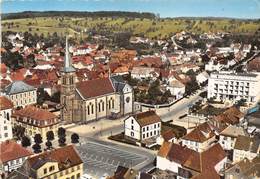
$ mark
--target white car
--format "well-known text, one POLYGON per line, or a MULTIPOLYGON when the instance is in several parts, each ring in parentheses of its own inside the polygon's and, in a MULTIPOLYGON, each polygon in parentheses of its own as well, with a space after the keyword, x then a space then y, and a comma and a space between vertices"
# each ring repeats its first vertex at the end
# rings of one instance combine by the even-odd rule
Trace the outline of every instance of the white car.
POLYGON ((93 179, 93 177, 91 175, 85 174, 83 175, 82 175, 80 179, 93 179))

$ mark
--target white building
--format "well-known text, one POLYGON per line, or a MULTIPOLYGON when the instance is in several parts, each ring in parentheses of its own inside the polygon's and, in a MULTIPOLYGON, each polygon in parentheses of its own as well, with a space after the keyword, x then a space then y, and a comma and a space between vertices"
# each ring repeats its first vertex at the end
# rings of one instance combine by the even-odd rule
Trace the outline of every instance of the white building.
POLYGON ((251 160, 257 156, 260 152, 260 140, 256 138, 244 136, 238 136, 236 141, 235 143, 233 155, 233 159, 234 163, 238 162, 246 158, 250 160, 251 160))
POLYGON ((211 73, 208 83, 208 98, 214 98, 218 101, 230 101, 235 102, 240 100, 245 98, 246 102, 253 103, 257 102, 260 96, 260 75, 257 73, 240 73, 224 72, 221 72, 217 73, 211 73))
POLYGON ((35 104, 36 104, 37 100, 37 95, 36 91, 37 89, 32 86, 29 85, 22 81, 14 81, 4 89, 4 95, 6 95, 13 103, 14 107, 18 107, 20 106, 24 107, 28 105, 35 104))
POLYGON ((239 135, 243 136, 247 136, 247 134, 245 130, 241 127, 237 127, 237 126, 230 125, 219 134, 219 142, 223 149, 226 150, 233 150, 235 145, 236 140, 239 135))
POLYGON ((12 131, 11 118, 12 111, 13 105, 11 101, 7 98, 3 96, 1 96, 0 99, 0 143, 6 140, 12 139, 13 137, 12 131))
POLYGON ((170 91, 172 95, 176 97, 176 99, 182 98, 185 92, 185 85, 179 81, 178 80, 175 80, 171 81, 167 87, 165 88, 170 91))
POLYGON ((159 73, 156 72, 154 68, 148 67, 133 67, 132 71, 131 72, 131 77, 137 79, 142 80, 150 78, 154 80, 158 79, 156 78, 159 77, 159 73))
POLYGON ((214 129, 209 123, 205 122, 196 127, 196 128, 187 134, 181 139, 182 143, 182 145, 184 145, 193 150, 200 152, 207 150, 211 145, 215 142, 216 138, 214 129))
POLYGON ((141 141, 155 137, 159 137, 161 133, 161 120, 159 116, 153 111, 148 111, 146 112, 141 113, 128 117, 124 122, 124 126, 125 136, 141 141))
POLYGON ((205 70, 208 71, 220 71, 223 66, 224 65, 222 65, 218 62, 217 62, 212 59, 205 65, 205 70))
POLYGON ((157 160, 156 167, 162 170, 167 170, 172 172, 176 174, 177 179, 196 178, 219 178, 218 174, 224 167, 225 163, 227 159, 225 152, 219 144, 214 145, 205 151, 200 153, 183 146, 174 143, 164 142, 159 151, 157 155, 157 160))
POLYGON ((7 173, 17 169, 22 166, 23 162, 31 155, 34 154, 28 150, 15 142, 7 140, 7 141, 4 142, 0 144, 1 153, 0 154, 0 174, 5 173, 7 173))
POLYGON ((209 77, 209 74, 205 71, 204 71, 200 73, 196 76, 196 82, 197 80, 198 84, 201 84, 207 81, 209 77))

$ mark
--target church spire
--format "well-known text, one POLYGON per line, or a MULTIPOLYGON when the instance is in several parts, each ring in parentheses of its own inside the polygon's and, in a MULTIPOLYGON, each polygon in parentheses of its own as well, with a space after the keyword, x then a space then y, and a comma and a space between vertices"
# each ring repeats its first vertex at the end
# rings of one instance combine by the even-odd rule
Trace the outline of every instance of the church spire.
POLYGON ((64 67, 62 71, 67 72, 73 72, 76 70, 72 67, 71 62, 69 51, 68 38, 66 35, 66 41, 65 52, 64 67))

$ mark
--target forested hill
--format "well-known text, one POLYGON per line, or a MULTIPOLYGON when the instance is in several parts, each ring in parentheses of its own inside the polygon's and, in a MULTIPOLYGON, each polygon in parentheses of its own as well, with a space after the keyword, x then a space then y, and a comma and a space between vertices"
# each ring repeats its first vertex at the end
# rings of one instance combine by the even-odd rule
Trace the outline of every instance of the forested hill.
POLYGON ((31 18, 36 17, 50 17, 59 16, 78 17, 119 17, 138 18, 143 18, 152 19, 156 18, 156 15, 152 13, 146 12, 136 12, 116 11, 98 11, 94 12, 80 11, 36 11, 23 11, 25 12, 10 13, 2 14, 2 18, 3 20, 12 19, 31 18))

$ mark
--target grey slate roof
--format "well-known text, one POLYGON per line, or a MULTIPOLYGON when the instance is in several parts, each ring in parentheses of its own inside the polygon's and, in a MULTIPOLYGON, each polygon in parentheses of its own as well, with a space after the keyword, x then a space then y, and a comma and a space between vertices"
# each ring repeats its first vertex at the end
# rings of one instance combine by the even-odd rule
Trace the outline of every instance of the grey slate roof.
POLYGON ((34 87, 29 85, 22 81, 15 81, 13 82, 6 87, 5 90, 4 90, 7 95, 15 94, 24 92, 31 91, 35 89, 34 87))
POLYGON ((122 93, 124 88, 126 85, 126 84, 121 76, 117 75, 119 76, 114 76, 110 77, 111 80, 116 91, 117 92, 118 92, 122 93))

